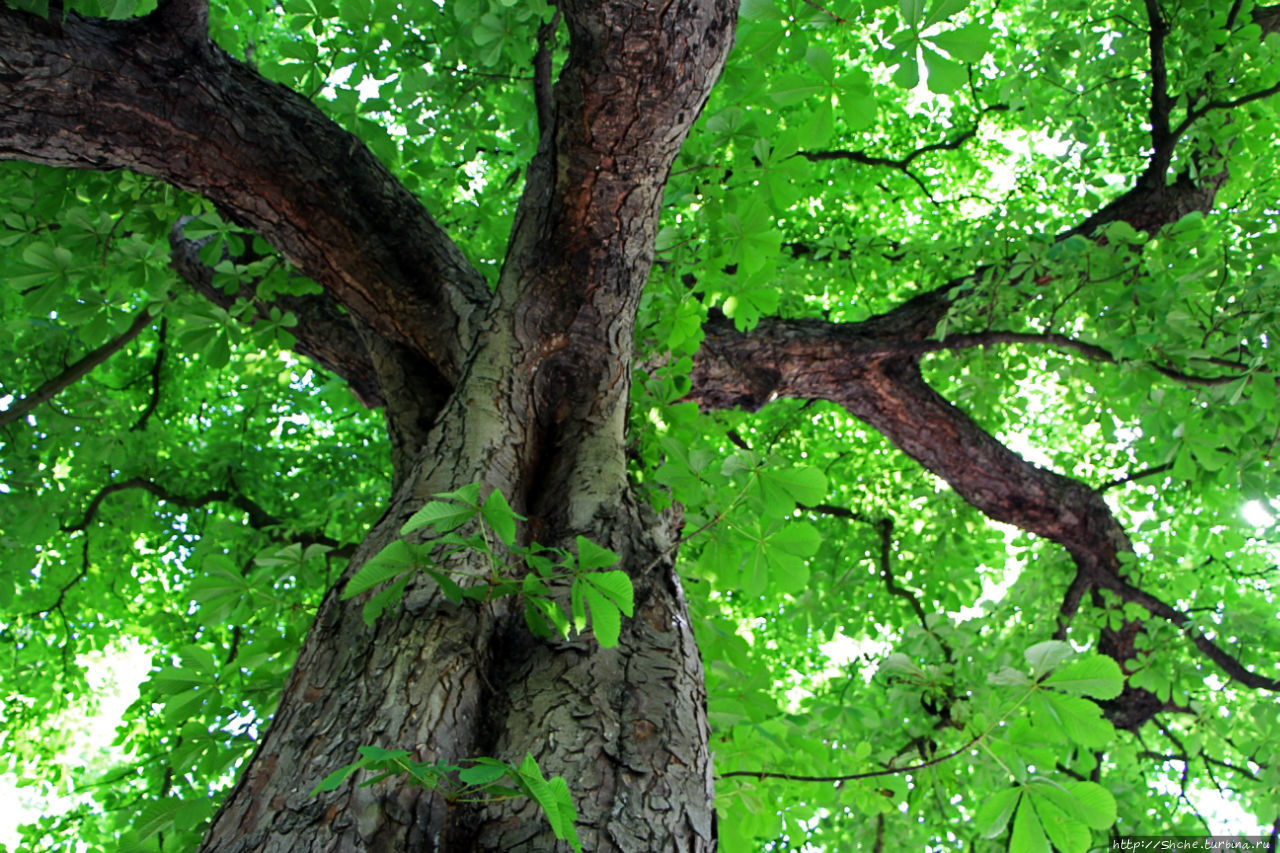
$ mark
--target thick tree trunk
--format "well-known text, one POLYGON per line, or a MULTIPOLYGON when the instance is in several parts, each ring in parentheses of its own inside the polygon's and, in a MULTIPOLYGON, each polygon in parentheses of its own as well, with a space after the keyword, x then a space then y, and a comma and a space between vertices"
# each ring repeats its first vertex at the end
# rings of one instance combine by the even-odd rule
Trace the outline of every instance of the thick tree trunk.
MULTIPOLYGON (((493 293, 425 210, 364 147, 297 95, 269 82, 206 41, 202 0, 164 0, 155 14, 118 23, 69 15, 60 27, 0 5, 0 157, 78 168, 130 168, 207 196, 239 223, 253 228, 326 289, 325 299, 299 299, 300 342, 385 407, 393 450, 395 494, 388 512, 351 561, 347 577, 396 536, 403 521, 434 494, 477 481, 502 491, 528 520, 519 537, 551 547, 571 547, 581 535, 616 551, 635 588, 635 617, 624 621, 620 645, 603 651, 590 636, 548 643, 530 637, 517 601, 451 605, 425 573, 370 628, 360 617, 365 595, 342 601, 342 582, 326 596, 262 744, 213 823, 204 850, 550 850, 557 846, 547 823, 532 802, 452 805, 397 776, 361 789, 358 778, 314 798, 312 788, 368 745, 410 750, 418 760, 454 762, 485 755, 516 761, 531 752, 548 775, 563 775, 577 801, 581 839, 588 850, 711 850, 715 845, 702 668, 673 566, 677 519, 646 516, 629 490, 623 450, 637 305, 649 273, 663 190, 671 165, 718 75, 733 39, 736 3, 729 0, 566 0, 558 6, 570 34, 568 59, 548 99, 541 85, 543 129, 497 289, 493 293)), ((174 236, 176 265, 199 285, 202 274, 179 230, 174 236)))
MULTIPOLYGON (((418 760, 452 762, 478 755, 517 761, 532 752, 547 775, 564 775, 573 793, 584 847, 592 851, 713 850, 711 771, 702 669, 672 561, 673 520, 644 517, 627 493, 599 509, 600 541, 620 553, 636 587, 635 618, 625 621, 619 647, 602 650, 590 635, 563 641, 535 640, 527 633, 519 607, 510 598, 485 605, 448 603, 424 574, 411 584, 402 603, 367 628, 359 616, 364 596, 342 603, 336 590, 326 598, 260 748, 215 821, 203 849, 207 851, 561 850, 535 804, 521 799, 493 806, 449 804, 398 776, 364 788, 358 775, 335 791, 313 796, 309 792, 329 772, 355 759, 362 744, 410 750, 418 760)), ((365 557, 394 535, 411 506, 390 514, 363 546, 365 557)))
MULTIPOLYGON (((635 588, 635 618, 625 619, 619 646, 602 650, 591 636, 544 642, 529 635, 518 600, 451 605, 426 573, 411 581, 402 600, 368 628, 360 616, 365 594, 342 602, 340 585, 327 596, 300 656, 268 734, 205 838, 205 851, 290 850, 552 850, 557 843, 535 803, 450 804, 396 776, 363 788, 357 778, 314 798, 309 793, 328 773, 354 760, 361 745, 410 750, 417 760, 455 762, 481 755, 515 762, 532 753, 546 774, 564 776, 575 799, 582 845, 592 851, 713 850, 715 839, 703 672, 674 567, 677 518, 648 514, 629 491, 623 447, 637 305, 653 259, 653 244, 667 172, 723 63, 732 39, 735 3, 691 0, 673 6, 657 3, 561 4, 571 35, 569 55, 550 104, 540 150, 533 162, 497 291, 472 315, 456 361, 414 345, 413 329, 395 337, 382 331, 396 324, 372 308, 355 319, 386 404, 396 466, 393 505, 353 560, 347 576, 397 535, 402 523, 432 495, 477 481, 502 491, 528 520, 519 533, 524 541, 569 549, 581 535, 617 552, 635 588), (436 376, 417 368, 422 357, 445 366, 436 376)), ((465 554, 453 558, 458 569, 479 558, 465 554)))

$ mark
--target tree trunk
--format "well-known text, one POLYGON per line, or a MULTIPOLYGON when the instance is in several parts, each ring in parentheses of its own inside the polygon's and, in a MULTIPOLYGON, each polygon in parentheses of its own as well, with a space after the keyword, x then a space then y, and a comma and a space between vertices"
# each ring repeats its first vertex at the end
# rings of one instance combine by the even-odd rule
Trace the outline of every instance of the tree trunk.
MULTIPOLYGON (((729 0, 616 0, 558 3, 569 33, 568 57, 552 89, 549 53, 538 62, 541 141, 528 175, 500 280, 492 292, 432 218, 360 142, 339 129, 304 98, 266 80, 207 41, 202 0, 164 0, 151 16, 118 22, 68 15, 59 27, 0 5, 1 155, 57 166, 133 169, 211 198, 225 215, 258 232, 325 289, 325 297, 297 299, 301 343, 385 407, 395 466, 392 504, 321 607, 268 731, 207 835, 203 850, 549 850, 557 846, 547 822, 531 802, 453 805, 397 776, 364 788, 357 777, 318 797, 310 793, 330 772, 357 759, 360 745, 410 750, 418 760, 456 762, 470 757, 537 758, 545 774, 564 776, 577 801, 579 833, 587 850, 711 850, 715 845, 703 672, 673 564, 679 518, 646 515, 628 485, 623 447, 637 305, 650 270, 664 186, 672 163, 722 67, 733 39, 737 3, 729 0), (367 627, 360 612, 369 594, 341 600, 346 580, 397 535, 402 523, 434 494, 476 482, 501 491, 523 515, 520 540, 568 549, 581 535, 617 552, 635 588, 635 618, 624 621, 620 645, 603 651, 589 635, 555 643, 533 639, 512 599, 455 606, 420 572, 400 602, 367 627)), ((179 224, 173 235, 176 267, 216 300, 230 296, 207 285, 179 224)))
MULTIPOLYGON (((447 361, 413 346, 414 332, 372 310, 361 313, 356 324, 378 377, 392 438, 396 490, 390 509, 351 562, 347 577, 396 536, 404 521, 432 495, 478 481, 502 492, 527 519, 521 540, 570 549, 581 535, 618 553, 635 589, 635 611, 615 648, 602 649, 589 634, 564 641, 537 640, 528 633, 520 604, 510 598, 452 605, 425 572, 412 579, 402 600, 367 628, 360 613, 369 592, 342 602, 340 584, 326 596, 265 739, 209 831, 205 851, 278 850, 551 850, 558 844, 536 804, 526 800, 451 805, 398 775, 364 788, 354 776, 336 790, 312 797, 310 791, 330 772, 356 759, 360 745, 409 750, 421 761, 455 762, 482 755, 515 762, 532 753, 546 775, 563 775, 574 797, 582 846, 591 851, 713 850, 715 838, 703 671, 674 564, 679 517, 649 513, 630 491, 623 454, 636 309, 653 260, 653 246, 666 176, 723 63, 732 39, 735 3, 693 1, 673 10, 665 4, 562 4, 571 36, 569 57, 554 92, 496 290, 459 335, 460 357, 447 361), (417 369, 423 354, 441 367, 435 375, 417 369)), ((461 553, 453 558, 460 569, 478 557, 461 553)))
MULTIPOLYGON (((409 586, 401 607, 391 609, 369 629, 360 616, 364 595, 343 603, 335 590, 326 598, 290 679, 267 735, 212 826, 204 851, 280 850, 461 851, 559 850, 546 821, 532 801, 516 800, 493 806, 449 805, 400 776, 363 788, 357 775, 337 790, 312 797, 311 790, 326 774, 355 759, 362 744, 410 750, 417 760, 455 762, 476 755, 516 761, 530 752, 547 775, 564 775, 574 796, 580 837, 587 850, 714 850, 711 773, 702 668, 673 566, 672 519, 643 514, 626 492, 600 507, 598 539, 618 552, 636 587, 635 617, 625 621, 619 647, 602 650, 590 635, 563 641, 536 640, 528 634, 519 608, 509 598, 485 605, 448 603, 425 574, 409 586)), ((410 506, 391 512, 361 549, 368 556, 396 532, 410 506)))

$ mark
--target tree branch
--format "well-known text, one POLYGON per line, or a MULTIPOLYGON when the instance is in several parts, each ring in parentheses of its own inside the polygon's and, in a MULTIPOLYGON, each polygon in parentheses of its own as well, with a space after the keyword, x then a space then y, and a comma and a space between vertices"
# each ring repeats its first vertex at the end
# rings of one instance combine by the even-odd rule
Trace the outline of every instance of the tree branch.
MULTIPOLYGON (((1090 359, 1114 364, 1119 362, 1112 354, 1102 347, 1055 333, 1026 333, 999 331, 990 331, 980 333, 951 335, 940 340, 918 341, 884 348, 877 355, 889 356, 898 355, 914 355, 1004 344, 1029 344, 1046 346, 1078 353, 1090 359)), ((1165 376, 1186 385, 1210 387, 1224 385, 1242 378, 1242 374, 1232 374, 1213 376, 1202 376, 1188 373, 1166 365, 1147 362, 1150 367, 1165 376)))
POLYGON ((73 586, 85 579, 87 576, 90 564, 89 555, 89 538, 85 536, 82 543, 82 565, 80 571, 65 584, 60 587, 55 601, 49 607, 26 614, 28 618, 33 618, 46 615, 56 610, 65 617, 62 608, 66 596, 73 586))
POLYGON ((803 510, 859 522, 874 527, 879 541, 879 553, 877 561, 886 590, 892 595, 906 601, 924 631, 937 641, 948 661, 952 659, 952 650, 946 642, 937 636, 928 621, 927 614, 917 594, 910 590, 897 584, 892 567, 892 541, 894 522, 889 518, 874 519, 843 507, 829 504, 821 504, 812 506, 800 506, 803 510))
POLYGON ((551 20, 540 27, 537 34, 537 49, 534 56, 534 89, 536 112, 540 134, 545 134, 552 128, 554 120, 553 85, 552 75, 556 33, 561 19, 561 11, 557 8, 551 20))
MULTIPOLYGON (((914 160, 928 153, 958 149, 966 142, 975 137, 980 125, 976 125, 949 139, 920 147, 899 158, 894 158, 869 154, 864 150, 853 151, 843 150, 813 151, 799 151, 796 155, 813 162, 840 160, 856 162, 865 165, 889 167, 910 174, 907 170, 914 160)), ((979 119, 987 112, 1008 111, 1008 105, 998 104, 984 108, 979 114, 979 119)))
POLYGON ((1122 477, 1111 480, 1098 486, 1097 489, 1100 492, 1143 478, 1167 471, 1172 469, 1174 463, 1170 462, 1158 465, 1150 466, 1122 477))
POLYGON ((1195 122, 1204 117, 1214 110, 1229 110, 1252 102, 1270 97, 1280 92, 1280 81, 1273 85, 1257 91, 1231 99, 1213 99, 1206 102, 1199 107, 1190 111, 1173 131, 1172 136, 1174 141, 1179 140, 1195 122))
POLYGON ((68 14, 60 39, 49 35, 32 14, 0 7, 0 158, 77 168, 134 170, 207 197, 240 224, 256 230, 343 306, 385 336, 419 353, 447 377, 456 378, 481 307, 491 298, 485 281, 420 204, 356 137, 342 130, 305 98, 269 81, 203 38, 194 38, 202 12, 198 0, 172 0, 147 17, 112 22, 68 14))
POLYGON ((1165 52, 1165 39, 1169 32, 1168 22, 1164 19, 1158 0, 1144 0, 1148 23, 1148 39, 1151 73, 1151 103, 1149 114, 1153 152, 1150 168, 1157 169, 1162 176, 1167 169, 1172 157, 1172 148, 1176 138, 1170 133, 1170 121, 1171 103, 1168 90, 1168 77, 1165 52))
POLYGON ((298 353, 313 359, 323 367, 344 379, 361 402, 371 408, 385 405, 385 400, 371 358, 351 320, 329 295, 302 295, 278 294, 269 302, 256 298, 257 282, 244 282, 232 293, 213 285, 214 269, 202 261, 199 252, 209 238, 197 241, 185 237, 183 230, 189 220, 183 218, 170 230, 171 267, 202 296, 217 305, 229 310, 240 298, 254 305, 254 319, 263 320, 269 317, 271 307, 276 307, 282 312, 292 312, 298 319, 297 325, 289 330, 297 341, 293 348, 298 353))
MULTIPOLYGON (((1208 755, 1202 750, 1194 757, 1199 757, 1204 763, 1216 766, 1238 774, 1258 783, 1262 779, 1247 768, 1208 755)), ((1144 750, 1138 753, 1139 757, 1152 759, 1163 762, 1178 761, 1190 763, 1192 757, 1183 752, 1179 754, 1168 755, 1150 750, 1144 750)))
POLYGON ((23 417, 37 407, 86 376, 94 369, 130 343, 152 323, 151 305, 143 307, 136 315, 128 328, 114 338, 86 354, 57 375, 45 381, 31 394, 13 402, 11 406, 0 413, 0 428, 23 417))
POLYGON ((1058 640, 1066 640, 1067 631, 1074 616, 1077 612, 1092 584, 1090 577, 1081 571, 1077 570, 1064 596, 1059 610, 1058 627, 1053 636, 1058 640))
POLYGON ((1097 585, 1117 593, 1123 601, 1140 604, 1152 614, 1177 626, 1203 655, 1213 661, 1225 673, 1248 687, 1276 692, 1280 692, 1280 679, 1263 676, 1249 670, 1236 658, 1218 646, 1191 623, 1191 617, 1187 613, 1175 609, 1144 590, 1131 585, 1115 574, 1096 578, 1097 585))
MULTIPOLYGON (((103 502, 114 493, 134 489, 140 489, 169 504, 190 509, 197 509, 215 502, 228 503, 247 514, 249 526, 256 530, 287 526, 287 522, 271 514, 250 498, 242 493, 225 489, 212 489, 198 495, 180 495, 147 478, 135 477, 110 483, 93 495, 82 518, 74 523, 61 525, 61 530, 66 533, 85 531, 95 518, 103 502)), ((335 555, 346 556, 353 548, 322 533, 300 533, 290 538, 306 546, 314 544, 329 546, 335 555)))
MULTIPOLYGON (((1078 573, 1063 612, 1069 615, 1090 586, 1111 588, 1182 628, 1189 618, 1122 581, 1119 554, 1133 550, 1127 535, 1099 493, 1080 482, 1028 463, 989 434, 925 383, 914 357, 885 356, 881 340, 887 336, 924 335, 938 305, 926 298, 862 323, 837 325, 815 320, 762 320, 750 334, 739 333, 724 316, 713 312, 704 327, 705 339, 695 359, 689 398, 705 408, 735 407, 758 408, 776 397, 830 400, 879 431, 912 458, 948 482, 958 494, 989 517, 1016 526, 1064 546, 1076 564, 1078 573)), ((1188 632, 1195 646, 1232 677, 1252 687, 1280 690, 1280 682, 1256 676, 1202 635, 1188 632)))
POLYGON ((720 774, 715 778, 720 779, 735 777, 749 777, 759 779, 780 779, 790 781, 819 782, 844 782, 913 772, 940 764, 966 752, 986 737, 988 733, 984 732, 951 752, 917 764, 884 770, 834 776, 812 776, 760 771, 732 771, 720 774))
POLYGON ((148 402, 138 419, 130 428, 131 432, 143 430, 159 405, 162 379, 162 370, 167 352, 167 318, 162 316, 158 332, 156 355, 150 372, 151 382, 151 391, 148 402))

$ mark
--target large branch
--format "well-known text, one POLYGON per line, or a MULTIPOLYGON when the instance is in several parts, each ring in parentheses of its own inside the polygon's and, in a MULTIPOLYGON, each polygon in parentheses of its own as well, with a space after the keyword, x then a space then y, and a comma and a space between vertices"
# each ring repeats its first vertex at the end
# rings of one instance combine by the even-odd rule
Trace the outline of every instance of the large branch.
POLYGON ((777 397, 825 399, 838 404, 885 435, 910 456, 951 484, 965 499, 992 518, 1015 525, 1064 545, 1077 560, 1093 567, 1112 563, 1120 550, 1129 550, 1126 537, 1099 495, 1082 484, 1025 462, 925 384, 914 358, 884 358, 884 334, 895 331, 879 318, 856 324, 831 324, 815 320, 764 319, 750 334, 740 333, 718 312, 705 324, 706 339, 695 360, 690 398, 707 408, 756 408, 777 397))
MULTIPOLYGON (((883 314, 852 324, 834 324, 819 320, 764 319, 750 334, 739 333, 721 313, 713 311, 704 327, 705 343, 695 357, 690 397, 705 408, 757 408, 779 396, 826 399, 837 403, 878 429, 918 461, 950 482, 967 500, 992 517, 1046 537, 1067 547, 1080 565, 1116 568, 1115 554, 1129 549, 1127 537, 1095 490, 1032 465, 1013 454, 930 388, 918 373, 918 353, 947 346, 929 340, 952 303, 954 288, 964 279, 954 279, 883 314)), ((1093 236, 1099 227, 1119 220, 1150 234, 1194 211, 1208 212, 1225 177, 1225 170, 1193 180, 1186 173, 1170 183, 1156 156, 1130 189, 1057 239, 1080 233, 1093 236)), ((1151 2, 1153 60, 1163 73, 1163 22, 1151 2)), ((1168 368, 1156 368, 1180 381, 1217 382, 1217 378, 1190 377, 1168 368)), ((1162 74, 1152 98, 1161 110, 1167 99, 1162 74)), ((1087 355, 1110 358, 1102 349, 1074 346, 1087 355)), ((1254 14, 1273 24, 1270 8, 1254 14)))
POLYGON ((59 34, 39 17, 0 6, 0 158, 73 168, 134 170, 207 197, 238 222, 257 231, 346 308, 387 339, 418 352, 452 381, 472 336, 475 308, 488 300, 488 286, 430 215, 357 138, 342 130, 305 98, 262 77, 193 31, 193 21, 177 22, 172 2, 148 17, 109 22, 68 14, 59 34))
POLYGON ((857 324, 832 324, 821 321, 764 319, 750 334, 739 332, 717 311, 704 326, 705 340, 695 359, 690 397, 705 408, 757 408, 778 397, 829 400, 873 427, 919 463, 948 482, 959 495, 990 518, 1017 526, 1065 547, 1078 569, 1071 587, 1071 612, 1088 588, 1110 588, 1126 600, 1143 604, 1152 614, 1182 627, 1195 647, 1234 678, 1251 687, 1280 691, 1280 681, 1250 672, 1240 661, 1188 625, 1188 617, 1122 579, 1120 553, 1133 551, 1130 540, 1097 489, 1028 462, 1002 444, 925 382, 914 357, 884 356, 885 335, 917 330, 924 303, 908 304, 889 314, 857 324), (913 318, 917 323, 890 323, 893 316, 913 318))
MULTIPOLYGON (((705 408, 758 408, 778 396, 830 400, 881 432, 908 455, 948 482, 964 499, 991 518, 1014 525, 1064 546, 1078 568, 1063 607, 1063 618, 1068 620, 1089 588, 1105 587, 1125 593, 1128 600, 1142 600, 1154 614, 1185 628, 1186 618, 1122 580, 1120 554, 1133 550, 1127 535, 1097 490, 1027 462, 998 441, 926 384, 918 368, 919 353, 936 347, 929 339, 951 304, 958 278, 862 323, 834 324, 818 320, 765 319, 750 333, 740 333, 720 312, 713 312, 704 326, 705 342, 695 357, 690 398, 705 408)), ((1137 230, 1153 233, 1193 211, 1208 211, 1226 175, 1225 169, 1194 182, 1186 174, 1170 184, 1155 159, 1131 189, 1057 239, 1079 232, 1091 236, 1103 225, 1122 220, 1137 230)), ((1195 646, 1227 672, 1250 686, 1277 689, 1280 683, 1249 673, 1240 662, 1197 632, 1188 632, 1195 646)))
MULTIPOLYGON (((92 496, 81 519, 61 526, 63 532, 74 533, 86 530, 96 517, 104 501, 115 493, 136 489, 147 492, 168 505, 189 509, 198 509, 215 502, 227 503, 246 514, 248 524, 252 529, 288 528, 288 522, 270 513, 255 501, 241 492, 224 489, 211 489, 198 495, 181 495, 143 476, 110 482, 92 496)), ((289 530, 289 539, 307 546, 314 544, 324 545, 337 550, 330 552, 337 556, 349 556, 353 549, 350 543, 344 544, 322 532, 306 532, 289 530)))

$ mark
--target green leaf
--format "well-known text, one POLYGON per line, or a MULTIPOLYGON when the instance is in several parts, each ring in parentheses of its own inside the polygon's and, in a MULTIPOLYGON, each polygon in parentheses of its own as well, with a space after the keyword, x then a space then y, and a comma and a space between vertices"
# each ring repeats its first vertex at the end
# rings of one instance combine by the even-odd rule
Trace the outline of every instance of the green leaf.
POLYGON ((630 577, 624 572, 620 570, 585 573, 580 576, 582 581, 598 591, 610 601, 628 617, 633 616, 633 605, 634 589, 630 577))
POLYGON ((822 92, 827 88, 822 82, 794 73, 789 73, 776 76, 770 89, 771 96, 775 103, 784 107, 794 105, 822 92))
POLYGON ((988 682, 992 684, 1003 686, 1028 686, 1032 684, 1031 680, 1024 672, 1005 666, 995 673, 988 674, 988 682))
POLYGON ((516 769, 516 774, 520 780, 520 785, 534 802, 539 804, 558 839, 564 839, 564 824, 558 799, 531 754, 526 753, 525 758, 516 769))
POLYGON ((929 48, 922 46, 921 51, 928 72, 927 85, 930 91, 939 94, 948 94, 964 86, 968 80, 968 73, 963 65, 946 58, 929 48))
POLYGON ((500 764, 479 764, 462 770, 458 774, 460 781, 469 786, 477 787, 486 786, 503 778, 511 772, 508 766, 500 764))
POLYGON ((966 8, 970 5, 971 0, 936 0, 931 5, 928 13, 921 25, 921 29, 926 29, 934 24, 948 19, 966 8))
POLYGON ((382 747, 374 746, 360 746, 357 750, 363 758, 371 762, 385 762, 406 759, 411 755, 407 750, 390 750, 382 747))
POLYGON ((449 601, 456 603, 460 603, 464 596, 464 591, 448 574, 429 568, 425 568, 426 573, 435 580, 441 591, 449 601))
POLYGON ((567 783, 563 777, 557 776, 549 780, 548 784, 559 815, 559 822, 563 834, 557 833, 557 837, 567 840, 575 853, 583 853, 583 848, 575 827, 577 816, 576 810, 573 805, 572 796, 567 783))
POLYGON ((558 777, 560 784, 553 787, 543 776, 532 754, 526 754, 525 758, 516 770, 522 789, 541 806, 556 837, 562 840, 568 840, 575 850, 581 852, 581 847, 574 826, 576 816, 567 787, 562 778, 558 777))
POLYGON ((940 33, 927 37, 932 43, 960 62, 977 63, 983 59, 989 47, 990 30, 974 23, 965 27, 940 33))
POLYGON ((909 27, 914 28, 919 26, 923 18, 925 4, 925 0, 899 0, 899 5, 904 21, 909 27))
POLYGON ((139 839, 147 839, 163 831, 172 826, 175 816, 184 803, 174 796, 163 800, 149 803, 143 808, 135 818, 132 827, 137 834, 139 839))
POLYGON ((496 532, 503 543, 508 546, 514 545, 515 540, 517 519, 524 520, 523 516, 518 516, 510 506, 502 492, 495 489, 485 501, 481 513, 487 524, 496 532))
POLYGON ((1099 707, 1089 700, 1075 696, 1068 696, 1047 692, 1040 694, 1057 722, 1072 740, 1090 749, 1104 749, 1114 740, 1115 732, 1111 723, 1103 718, 1099 707))
POLYGON ((555 635, 562 637, 567 636, 570 626, 569 620, 559 606, 547 598, 532 596, 525 596, 525 621, 531 632, 540 637, 549 637, 555 635))
POLYGON ((621 621, 619 607, 592 587, 587 586, 583 591, 585 600, 590 610, 593 633, 601 646, 605 648, 612 648, 619 644, 621 621))
POLYGON ((362 609, 362 618, 366 625, 372 626, 373 624, 386 608, 400 601, 411 577, 411 573, 406 573, 401 578, 373 596, 366 602, 362 609))
POLYGON ((1025 651, 1024 656, 1034 672, 1043 675, 1056 667, 1063 661, 1075 654, 1074 650, 1069 643, 1056 640, 1050 640, 1035 644, 1025 651))
POLYGON ((453 530, 475 517, 480 511, 476 506, 464 503, 458 503, 448 500, 434 500, 427 503, 410 517, 399 531, 404 535, 423 527, 431 526, 437 534, 453 530))
POLYGON ((619 556, 614 552, 606 548, 601 547, 585 537, 579 536, 576 539, 578 554, 578 566, 581 571, 589 571, 614 565, 619 560, 619 556))
POLYGON ((1117 663, 1111 658, 1103 655, 1093 654, 1071 662, 1055 670, 1043 683, 1047 686, 1073 693, 1083 694, 1102 700, 1113 699, 1123 691, 1124 677, 1117 663))
POLYGON ((341 597, 344 601, 415 568, 419 559, 411 546, 402 539, 392 541, 377 554, 365 563, 347 583, 341 597))
POLYGON ((919 83, 919 68, 917 50, 913 47, 910 51, 900 56, 899 63, 892 75, 893 81, 902 88, 909 90, 914 89, 919 83))
POLYGON ((335 790, 349 777, 369 762, 362 760, 341 767, 329 774, 311 790, 309 796, 313 797, 323 791, 335 790))
POLYGON ((1041 825, 1048 839, 1059 853, 1086 853, 1090 848, 1091 834, 1088 828, 1070 812, 1064 810, 1052 799, 1036 797, 1036 808, 1041 825))
POLYGON ((975 830, 984 838, 994 838, 1003 832, 1018 803, 1021 792, 1021 788, 1010 788, 996 793, 987 799, 975 814, 973 824, 975 830))
POLYGON ((1117 804, 1111 792, 1099 784, 1087 781, 1069 781, 1064 786, 1076 800, 1079 808, 1072 813, 1090 828, 1101 830, 1109 829, 1117 821, 1117 804))
POLYGON ((1009 853, 1051 853, 1051 849, 1032 804, 1031 797, 1022 797, 1017 809, 1009 844, 1009 853))
POLYGON ((821 503, 828 493, 829 486, 825 475, 817 468, 799 466, 793 467, 769 465, 760 470, 759 475, 767 511, 782 513, 789 512, 794 504, 813 505, 821 503))
POLYGON ((474 482, 452 491, 437 493, 432 496, 436 499, 461 503, 476 509, 480 507, 479 495, 482 483, 474 482))
POLYGON ((767 539, 769 544, 772 548, 778 549, 784 553, 800 557, 810 557, 816 554, 822 542, 822 538, 816 527, 807 522, 799 521, 787 522, 776 534, 767 539))
POLYGON ((786 21, 786 16, 774 0, 743 0, 739 9, 740 19, 748 21, 786 21))

